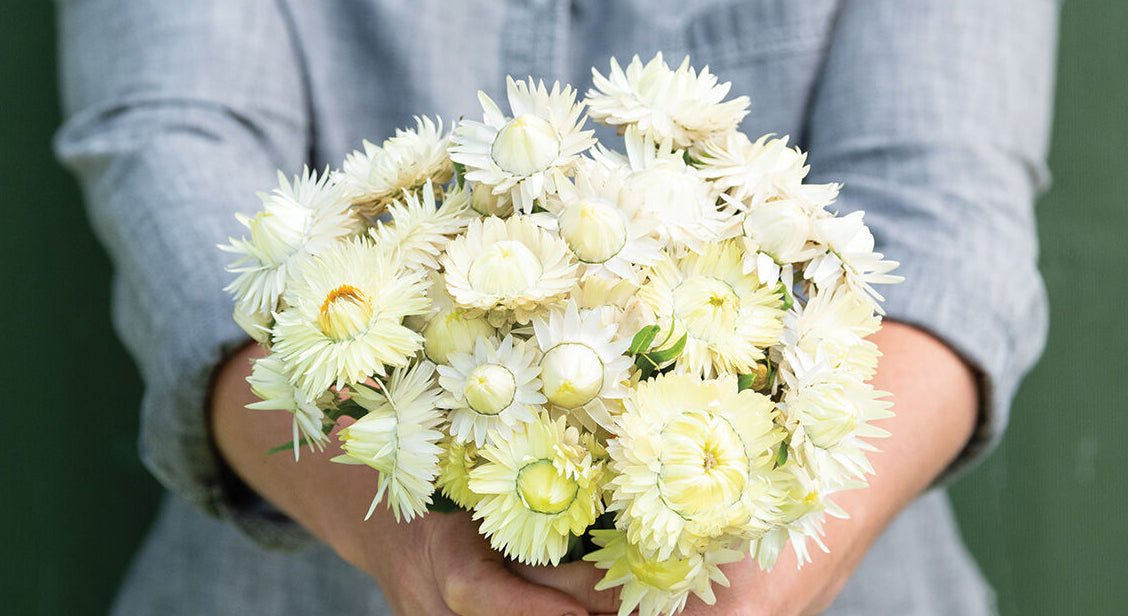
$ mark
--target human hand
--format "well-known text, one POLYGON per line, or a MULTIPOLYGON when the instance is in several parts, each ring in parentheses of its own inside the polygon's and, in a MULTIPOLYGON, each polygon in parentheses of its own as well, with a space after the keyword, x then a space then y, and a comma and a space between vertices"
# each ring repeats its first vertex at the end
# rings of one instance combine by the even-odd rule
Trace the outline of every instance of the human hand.
POLYGON ((338 447, 331 445, 323 453, 303 448, 300 463, 287 454, 263 455, 269 448, 291 439, 291 418, 283 412, 249 412, 244 405, 257 400, 244 380, 250 372, 250 360, 262 354, 260 347, 249 345, 230 358, 219 372, 212 398, 212 430, 218 448, 230 466, 251 488, 300 523, 338 552, 344 560, 366 572, 379 584, 395 613, 404 616, 556 616, 589 614, 578 601, 564 592, 518 577, 506 568, 502 555, 492 550, 467 513, 428 514, 411 522, 397 522, 388 508, 379 505, 368 520, 363 519, 376 489, 375 471, 367 467, 331 463, 338 447))
MULTIPOLYGON (((977 414, 977 390, 973 373, 953 351, 931 336, 908 325, 887 321, 882 330, 873 336, 882 353, 873 386, 892 395, 896 416, 879 424, 893 435, 874 443, 881 451, 869 455, 875 470, 868 488, 837 493, 831 498, 850 515, 849 519, 826 518, 824 529, 829 552, 811 551, 812 560, 799 570, 793 550, 784 549, 771 573, 762 571, 752 558, 720 567, 731 583, 728 588, 714 586, 717 602, 710 607, 691 595, 682 616, 789 616, 817 614, 827 609, 882 531, 907 504, 928 486, 964 447, 974 428, 977 414)), ((594 613, 606 610, 606 596, 592 590, 605 573, 588 563, 575 563, 557 568, 511 566, 522 578, 569 593, 594 613)))

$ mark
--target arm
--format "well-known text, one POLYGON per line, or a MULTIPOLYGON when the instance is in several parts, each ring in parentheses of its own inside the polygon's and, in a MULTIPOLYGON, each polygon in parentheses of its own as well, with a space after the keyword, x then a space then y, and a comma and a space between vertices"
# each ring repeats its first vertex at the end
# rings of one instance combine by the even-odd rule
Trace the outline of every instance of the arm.
MULTIPOLYGON (((837 494, 834 498, 851 516, 848 520, 827 519, 827 553, 812 552, 813 562, 796 571, 794 556, 786 551, 770 575, 746 561, 725 569, 733 583, 713 609, 691 600, 685 614, 807 614, 826 609, 882 531, 915 496, 980 458, 1000 438, 1017 383, 1038 357, 1047 327, 1044 292, 1037 269, 1032 200, 1044 185, 1057 5, 1054 1, 856 0, 843 2, 811 106, 805 141, 814 182, 843 182, 844 188, 835 209, 842 213, 862 209, 883 253, 900 262, 904 283, 882 288, 890 320, 875 339, 884 354, 874 384, 891 393, 896 417, 881 423, 893 436, 873 443, 883 452, 870 456, 876 471, 867 489, 837 494)), ((576 568, 555 583, 582 597, 603 572, 576 568)), ((522 568, 522 574, 548 584, 549 573, 522 568)))
POLYGON ((228 258, 215 246, 243 233, 233 212, 253 213, 259 205, 254 193, 275 186, 275 171, 298 172, 309 150, 305 92, 295 46, 277 3, 267 0, 195 2, 190 9, 163 3, 75 0, 58 4, 68 120, 56 140, 60 158, 81 177, 94 226, 110 252, 116 269, 115 316, 117 329, 137 361, 146 384, 142 413, 141 451, 147 466, 165 486, 208 512, 231 521, 269 547, 293 547, 309 541, 309 531, 337 549, 345 559, 373 575, 402 614, 476 613, 585 613, 577 603, 560 593, 522 581, 505 572, 466 516, 434 516, 414 525, 397 525, 382 507, 369 523, 362 519, 375 488, 370 470, 329 463, 328 456, 305 455, 295 468, 285 455, 263 457, 268 448, 290 439, 289 417, 250 413, 243 405, 254 400, 245 381, 252 351, 232 319, 232 299, 221 289, 231 279, 223 270, 228 258), (225 465, 267 500, 301 524, 264 516, 256 498, 248 503, 223 480, 225 465), (234 351, 217 375, 214 395, 207 394, 212 373, 234 351))

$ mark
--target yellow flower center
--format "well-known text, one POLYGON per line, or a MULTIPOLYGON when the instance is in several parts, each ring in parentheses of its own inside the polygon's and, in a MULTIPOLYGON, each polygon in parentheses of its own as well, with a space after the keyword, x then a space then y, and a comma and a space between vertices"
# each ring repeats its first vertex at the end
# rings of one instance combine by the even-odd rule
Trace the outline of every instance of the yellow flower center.
POLYGON ((736 502, 747 483, 749 467, 743 444, 735 430, 728 422, 705 411, 691 411, 683 414, 666 425, 662 431, 661 469, 659 475, 659 489, 664 500, 681 515, 691 516, 720 507, 727 507, 736 502))
POLYGON ((617 255, 625 245, 627 240, 627 229, 622 217, 615 208, 605 203, 593 202, 581 202, 570 205, 564 209, 559 218, 561 236, 579 260, 588 263, 603 263, 617 255))
POLYGON ((469 268, 468 277, 471 284, 476 291, 487 294, 500 295, 517 294, 536 285, 543 273, 543 267, 536 255, 521 242, 514 240, 501 240, 485 249, 474 259, 469 268))
POLYGON ((740 301, 732 287, 726 282, 717 278, 705 276, 695 276, 688 279, 674 289, 673 293, 674 313, 692 337, 708 342, 717 342, 732 334, 735 322, 740 313, 740 301))
POLYGON ((451 352, 472 352, 477 339, 492 336, 495 330, 484 317, 468 318, 463 310, 457 307, 451 307, 442 311, 429 321, 423 330, 424 340, 424 352, 429 359, 438 363, 446 363, 451 352))
POLYGON ((646 558, 636 546, 628 543, 626 547, 626 559, 630 570, 636 580, 656 589, 667 591, 688 578, 693 568, 692 562, 688 559, 680 559, 672 556, 664 560, 658 561, 646 558))
POLYGON ((344 284, 330 291, 319 310, 318 323, 325 335, 336 341, 349 340, 367 329, 372 320, 374 313, 373 307, 364 293, 354 286, 344 284))
POLYGON ((560 154, 560 140, 557 132, 549 122, 533 114, 524 114, 511 120, 499 130, 491 148, 491 156, 495 163, 504 171, 515 176, 528 176, 548 169, 560 154))
POLYGON ((543 392, 550 402, 566 409, 572 409, 582 406, 596 397, 603 388, 604 380, 604 365, 598 354, 588 346, 580 343, 562 343, 548 350, 544 355, 541 361, 543 392))
POLYGON ((510 370, 500 364, 486 364, 476 367, 467 378, 464 388, 464 395, 470 408, 478 413, 486 415, 497 415, 508 407, 513 401, 516 391, 516 382, 514 376, 510 370))
POLYGON ((516 487, 518 495, 529 510, 539 513, 552 515, 565 512, 575 499, 579 488, 577 483, 560 473, 549 459, 540 459, 522 467, 518 473, 516 487))

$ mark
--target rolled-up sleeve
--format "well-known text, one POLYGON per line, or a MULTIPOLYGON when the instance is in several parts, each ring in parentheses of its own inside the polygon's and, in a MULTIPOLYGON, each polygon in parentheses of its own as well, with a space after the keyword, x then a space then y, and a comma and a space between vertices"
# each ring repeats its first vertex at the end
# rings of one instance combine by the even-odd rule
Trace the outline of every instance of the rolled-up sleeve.
POLYGON ((232 299, 224 292, 226 256, 215 247, 244 232, 232 214, 258 210, 256 194, 276 184, 276 170, 299 171, 308 148, 308 132, 301 72, 285 20, 270 0, 201 0, 187 3, 104 0, 70 0, 57 3, 66 122, 56 137, 57 155, 81 180, 92 225, 109 252, 115 269, 113 308, 115 327, 139 366, 145 385, 142 404, 140 446, 143 462, 166 487, 212 514, 233 518, 266 543, 288 542, 301 534, 285 525, 257 523, 255 517, 233 506, 224 486, 222 466, 209 434, 206 412, 210 377, 219 361, 247 338, 232 321, 232 299))
POLYGON ((905 283, 880 288, 889 318, 913 324, 942 339, 978 373, 981 393, 980 422, 973 437, 941 482, 981 457, 999 440, 1008 419, 1010 405, 1020 380, 1041 354, 1047 326, 1047 302, 1037 266, 1037 246, 1033 202, 1048 180, 1045 162, 1051 111, 1058 3, 1050 0, 857 0, 844 2, 810 113, 808 141, 813 180, 845 183, 837 208, 842 212, 864 210, 880 250, 897 262, 905 283))

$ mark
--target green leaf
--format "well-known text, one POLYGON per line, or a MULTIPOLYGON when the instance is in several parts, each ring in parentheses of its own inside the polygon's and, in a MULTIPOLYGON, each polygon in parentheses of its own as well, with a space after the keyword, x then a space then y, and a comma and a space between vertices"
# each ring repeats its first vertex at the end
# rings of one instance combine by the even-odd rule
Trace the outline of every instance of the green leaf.
POLYGON ((454 162, 452 163, 456 181, 456 186, 460 189, 464 186, 465 178, 465 167, 462 163, 454 162))
POLYGON ((661 365, 676 358, 683 351, 689 334, 684 334, 676 343, 668 348, 645 354, 652 358, 656 365, 661 365))
POLYGON ((650 347, 660 330, 659 325, 650 325, 639 330, 634 337, 626 354, 633 356, 638 355, 650 348, 650 347))
POLYGON ((431 496, 431 503, 428 507, 428 511, 440 513, 454 513, 463 510, 460 506, 452 500, 444 495, 440 490, 435 490, 431 496))
POLYGON ((356 419, 364 417, 369 411, 354 400, 350 398, 338 402, 335 409, 329 409, 327 413, 333 424, 341 417, 346 416, 356 419))
POLYGON ((739 374, 737 378, 738 386, 738 391, 742 391, 753 388, 757 375, 753 374, 739 374))
MULTIPOLYGON (((266 455, 269 456, 282 452, 289 451, 293 451, 294 447, 294 443, 292 440, 288 442, 274 447, 272 447, 268 450, 266 455)), ((304 437, 298 440, 298 447, 309 445, 309 441, 304 437)))
POLYGON ((774 468, 778 468, 786 464, 788 457, 788 443, 784 440, 780 445, 775 457, 774 468))
POLYGON ((789 310, 794 304, 794 299, 787 285, 783 281, 779 281, 776 288, 776 292, 782 294, 783 304, 782 310, 786 311, 789 310))

